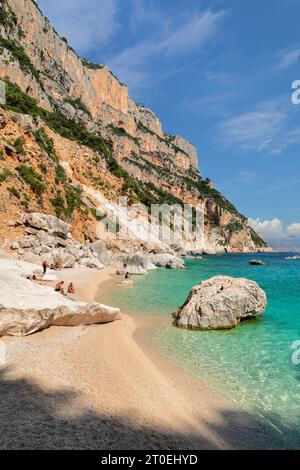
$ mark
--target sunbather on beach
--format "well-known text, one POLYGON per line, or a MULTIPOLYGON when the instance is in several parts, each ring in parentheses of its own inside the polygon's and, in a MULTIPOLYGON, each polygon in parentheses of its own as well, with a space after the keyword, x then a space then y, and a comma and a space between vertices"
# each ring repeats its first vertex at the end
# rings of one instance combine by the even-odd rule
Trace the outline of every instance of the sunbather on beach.
POLYGON ((55 287, 55 291, 58 292, 59 292, 64 295, 64 291, 63 287, 64 285, 64 281, 61 281, 57 283, 55 287))
POLYGON ((70 294, 75 294, 75 289, 73 283, 70 283, 68 287, 68 291, 66 291, 70 294))

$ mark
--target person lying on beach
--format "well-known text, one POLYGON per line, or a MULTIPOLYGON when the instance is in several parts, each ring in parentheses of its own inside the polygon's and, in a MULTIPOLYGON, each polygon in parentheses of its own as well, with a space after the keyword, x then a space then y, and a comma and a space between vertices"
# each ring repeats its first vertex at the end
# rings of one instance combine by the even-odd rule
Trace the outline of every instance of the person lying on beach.
POLYGON ((75 294, 75 289, 73 283, 70 283, 68 287, 68 291, 66 291, 70 294, 75 294))
POLYGON ((59 292, 64 295, 64 291, 63 287, 64 285, 64 281, 61 281, 57 283, 55 287, 55 291, 58 292, 59 292))

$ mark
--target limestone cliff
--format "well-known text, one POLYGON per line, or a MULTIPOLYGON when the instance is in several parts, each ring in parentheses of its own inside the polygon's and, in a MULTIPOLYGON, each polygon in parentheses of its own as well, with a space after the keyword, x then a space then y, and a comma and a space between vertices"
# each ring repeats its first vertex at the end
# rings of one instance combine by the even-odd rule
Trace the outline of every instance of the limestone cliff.
MULTIPOLYGON (((206 220, 205 230, 206 238, 204 249, 208 251, 253 251, 266 249, 265 243, 248 225, 246 219, 217 191, 213 188, 209 180, 202 179, 198 165, 196 148, 182 137, 166 134, 158 117, 150 110, 132 100, 128 95, 128 87, 120 82, 105 65, 95 65, 77 55, 64 38, 59 36, 33 0, 5 0, 0 3, 0 77, 6 80, 8 96, 7 105, 7 114, 2 114, 2 152, 5 156, 3 170, 20 175, 14 188, 20 193, 18 184, 29 184, 34 198, 22 206, 24 210, 32 205, 40 205, 43 210, 71 218, 76 212, 77 218, 74 230, 78 232, 78 236, 87 236, 86 232, 92 232, 93 220, 93 209, 84 201, 74 205, 76 187, 81 184, 94 188, 114 200, 121 194, 127 194, 131 202, 141 201, 147 205, 151 202, 188 203, 194 206, 201 200, 205 208, 206 220), (63 175, 57 176, 61 162, 70 164, 72 169, 71 182, 63 175), (34 175, 37 180, 46 179, 48 184, 41 182, 45 189, 37 198, 36 190, 29 183, 34 175), (8 151, 7 143, 13 143, 19 139, 24 145, 18 154, 15 146, 8 151), (85 217, 90 223, 84 223, 85 217)), ((8 194, 15 199, 9 202, 9 207, 20 204, 20 200, 12 190, 8 194)))

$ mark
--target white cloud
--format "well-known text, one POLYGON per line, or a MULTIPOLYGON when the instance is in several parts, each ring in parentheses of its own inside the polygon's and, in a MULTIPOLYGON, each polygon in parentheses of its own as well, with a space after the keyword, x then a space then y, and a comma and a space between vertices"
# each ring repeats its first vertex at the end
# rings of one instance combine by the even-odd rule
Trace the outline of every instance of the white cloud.
POLYGON ((255 231, 268 240, 269 239, 280 239, 284 237, 285 235, 285 231, 282 223, 280 219, 276 218, 272 219, 274 220, 269 220, 261 221, 260 219, 252 220, 254 219, 249 219, 249 223, 250 225, 255 231))
POLYGON ((287 227, 287 232, 288 236, 295 237, 299 237, 300 239, 300 223, 293 223, 287 227))
POLYGON ((185 53, 197 49, 213 38, 220 20, 224 16, 224 12, 213 13, 210 11, 209 11, 195 15, 186 22, 177 28, 168 32, 164 39, 158 46, 157 53, 171 54, 176 55, 185 53))
POLYGON ((283 54, 280 58, 277 64, 277 68, 285 69, 297 64, 300 58, 300 50, 298 47, 297 49, 293 49, 284 53, 283 54))
POLYGON ((118 9, 118 0, 38 0, 38 3, 43 12, 50 20, 60 35, 65 36, 69 42, 79 53, 83 54, 94 49, 98 49, 104 45, 113 35, 118 29, 117 13, 118 9))
POLYGON ((212 82, 214 82, 220 85, 224 85, 224 84, 233 86, 232 85, 237 83, 236 78, 231 75, 227 73, 206 71, 204 75, 206 79, 212 82))
POLYGON ((236 91, 228 91, 222 92, 212 93, 203 97, 192 100, 184 100, 182 103, 182 108, 190 112, 204 116, 218 116, 224 118, 228 117, 229 104, 237 98, 238 94, 236 91))
POLYGON ((271 144, 281 129, 285 121, 285 113, 278 111, 267 111, 255 111, 246 113, 229 119, 225 121, 218 126, 218 130, 220 131, 222 141, 228 144, 237 146, 245 150, 255 149, 259 152, 263 150, 271 144))
POLYGON ((288 250, 295 251, 299 251, 300 247, 300 223, 294 223, 289 225, 285 227, 281 220, 279 218, 275 218, 271 220, 265 220, 263 221, 259 219, 254 220, 249 218, 249 223, 252 228, 259 234, 270 244, 276 248, 276 249, 284 251, 288 250))
POLYGON ((297 113, 299 109, 291 104, 290 98, 287 94, 286 96, 278 96, 271 100, 259 103, 251 110, 245 113, 224 120, 214 129, 218 134, 221 143, 232 147, 236 147, 240 150, 255 150, 259 152, 265 151, 272 155, 280 155, 288 147, 300 141, 300 128, 295 119, 297 113))
POLYGON ((247 170, 237 171, 238 179, 240 182, 249 184, 250 183, 252 184, 257 178, 257 174, 255 171, 249 170, 247 170))
POLYGON ((149 65, 150 58, 152 68, 153 66, 152 61, 162 57, 166 59, 176 56, 176 58, 199 50, 210 41, 214 40, 220 23, 225 14, 224 11, 214 13, 210 11, 200 13, 196 12, 181 15, 167 21, 163 12, 160 13, 161 17, 159 23, 165 25, 161 31, 156 31, 148 38, 142 41, 138 41, 136 44, 109 58, 107 62, 111 69, 124 81, 132 87, 140 85, 140 81, 144 80, 148 76, 160 75, 161 70, 156 69, 154 74, 149 65))
POLYGON ((130 21, 130 25, 132 32, 136 32, 140 29, 145 25, 156 23, 162 24, 162 17, 161 13, 158 9, 154 8, 153 2, 147 2, 147 3, 143 0, 132 0, 132 13, 130 21))

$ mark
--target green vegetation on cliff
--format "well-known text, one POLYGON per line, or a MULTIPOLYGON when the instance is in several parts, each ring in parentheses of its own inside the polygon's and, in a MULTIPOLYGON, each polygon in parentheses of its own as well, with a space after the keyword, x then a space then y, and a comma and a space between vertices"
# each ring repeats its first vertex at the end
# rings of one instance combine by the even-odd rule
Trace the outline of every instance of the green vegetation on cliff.
POLYGON ((13 176, 13 174, 10 170, 6 169, 3 169, 1 173, 0 174, 0 184, 7 180, 7 178, 9 178, 13 176))
POLYGON ((18 154, 20 155, 24 153, 24 140, 22 138, 18 137, 14 142, 13 145, 14 146, 17 153, 18 154))
POLYGON ((51 202, 57 217, 68 220, 71 218, 73 213, 75 209, 81 210, 81 211, 87 207, 82 200, 81 195, 81 189, 69 184, 64 185, 64 194, 59 189, 55 197, 51 199, 51 202))
POLYGON ((144 125, 141 121, 137 121, 137 129, 141 132, 148 134, 149 134, 155 137, 160 141, 166 144, 167 146, 172 147, 176 154, 177 153, 181 153, 187 156, 189 155, 185 152, 185 151, 174 144, 174 141, 176 137, 171 135, 172 134, 164 134, 164 137, 162 137, 144 125))
POLYGON ((89 69, 94 70, 102 69, 105 66, 101 64, 95 64, 88 60, 84 58, 81 58, 81 63, 82 61, 83 66, 89 69))
POLYGON ((33 134, 37 143, 48 155, 50 157, 55 160, 57 160, 55 153, 53 140, 48 137, 44 129, 42 128, 41 128, 36 131, 33 134))
POLYGON ((118 127, 112 124, 110 124, 109 123, 108 128, 113 134, 118 136, 127 138, 133 141, 136 145, 140 145, 140 139, 134 137, 127 133, 125 129, 121 127, 118 127))
POLYGON ((240 222, 241 221, 236 219, 232 221, 226 226, 227 233, 228 232, 230 238, 234 233, 237 233, 244 229, 244 225, 240 222))
POLYGON ((18 172, 20 176, 29 187, 39 196, 45 191, 45 186, 42 182, 42 176, 36 172, 33 168, 22 164, 17 169, 18 172))
POLYGON ((17 19, 15 15, 12 11, 8 6, 5 0, 2 0, 0 4, 0 24, 3 25, 5 29, 10 29, 16 26, 17 24, 17 19))
MULTIPOLYGON (((30 115, 34 117, 39 117, 54 131, 63 137, 77 142, 90 148, 108 158, 110 157, 112 152, 109 144, 101 137, 90 132, 82 125, 74 121, 67 118, 58 110, 50 112, 38 106, 37 102, 27 94, 21 91, 21 89, 15 84, 6 79, 6 103, 3 107, 17 112, 30 115)), ((43 140, 43 135, 41 134, 36 137, 42 145, 49 145, 49 142, 43 140)))
POLYGON ((265 241, 251 228, 251 238, 254 244, 259 247, 262 248, 268 247, 265 241))
POLYGON ((18 61, 21 69, 25 74, 29 74, 34 77, 42 89, 44 89, 43 83, 40 78, 40 73, 36 69, 29 58, 25 52, 24 48, 18 43, 14 40, 1 37, 0 40, 0 53, 2 53, 4 49, 8 50, 14 60, 18 61))
MULTIPOLYGON (((178 186, 184 185, 189 191, 198 191, 201 199, 208 199, 223 209, 228 211, 238 217, 244 222, 248 219, 239 213, 232 203, 231 203, 217 190, 211 187, 211 182, 207 179, 205 180, 197 174, 188 177, 170 173, 167 169, 156 165, 141 157, 138 160, 133 158, 125 158, 124 160, 130 164, 135 166, 142 170, 150 173, 158 178, 163 177, 167 178, 169 182, 178 186)), ((236 225, 234 229, 238 229, 236 225)))
POLYGON ((66 99, 65 102, 69 104, 76 109, 83 112, 91 117, 91 113, 90 112, 80 99, 73 100, 71 99, 66 99))
POLYGON ((7 191, 12 195, 18 199, 20 199, 21 196, 20 195, 19 191, 14 187, 7 187, 7 191))

